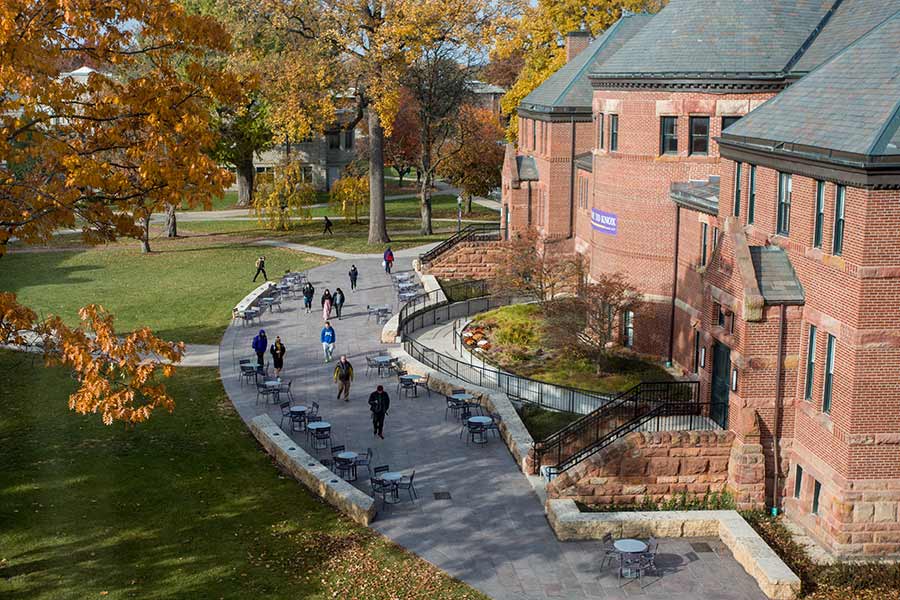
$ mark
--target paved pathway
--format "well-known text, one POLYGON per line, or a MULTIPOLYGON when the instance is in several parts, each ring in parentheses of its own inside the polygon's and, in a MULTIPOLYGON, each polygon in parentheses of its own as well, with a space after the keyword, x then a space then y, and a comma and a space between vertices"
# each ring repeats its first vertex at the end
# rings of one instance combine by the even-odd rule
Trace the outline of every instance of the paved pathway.
MULTIPOLYGON (((497 600, 560 598, 653 598, 669 600, 755 600, 764 598, 754 581, 741 569, 718 540, 710 540, 709 552, 693 548, 684 540, 662 540, 659 561, 665 572, 662 579, 648 578, 643 591, 635 581, 620 589, 612 569, 601 570, 598 542, 558 542, 548 525, 540 502, 501 441, 493 438, 485 447, 470 445, 458 437, 459 424, 444 418, 444 400, 436 396, 411 398, 397 396, 396 381, 365 375, 364 353, 385 347, 379 344, 381 325, 366 319, 366 305, 390 304, 398 310, 392 286, 377 257, 354 260, 361 273, 359 291, 350 292, 346 273, 350 263, 341 260, 314 269, 309 273, 319 295, 324 288, 342 287, 348 298, 343 320, 332 319, 337 333, 336 355, 348 353, 357 373, 349 404, 335 399, 335 385, 330 380, 333 364, 324 365, 319 337, 322 321, 321 309, 306 315, 299 300, 287 300, 284 312, 267 314, 262 324, 271 339, 280 334, 287 348, 285 377, 292 378, 297 403, 319 402, 322 417, 332 423, 335 443, 363 453, 368 446, 374 450, 374 463, 409 473, 415 468, 419 499, 382 510, 372 527, 419 555, 497 600), (386 440, 373 437, 366 399, 376 384, 384 384, 393 401, 385 426, 386 440), (437 492, 449 492, 450 500, 435 499, 437 492)), ((255 390, 240 385, 235 362, 250 355, 250 340, 259 328, 230 325, 220 348, 220 371, 228 394, 244 420, 266 411, 280 421, 279 409, 255 403, 255 390)), ((409 269, 410 259, 398 256, 397 269, 409 269)), ((294 440, 308 448, 304 433, 293 433, 294 440)), ((369 493, 364 469, 357 486, 369 493)))

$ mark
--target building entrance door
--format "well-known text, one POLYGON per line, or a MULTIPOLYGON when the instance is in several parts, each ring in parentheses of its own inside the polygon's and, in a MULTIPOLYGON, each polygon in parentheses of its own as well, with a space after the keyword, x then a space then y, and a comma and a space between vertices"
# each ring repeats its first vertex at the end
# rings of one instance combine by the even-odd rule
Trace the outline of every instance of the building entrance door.
POLYGON ((729 387, 730 355, 730 348, 716 341, 713 348, 713 367, 711 399, 712 403, 710 417, 720 426, 724 429, 728 429, 728 409, 729 387))

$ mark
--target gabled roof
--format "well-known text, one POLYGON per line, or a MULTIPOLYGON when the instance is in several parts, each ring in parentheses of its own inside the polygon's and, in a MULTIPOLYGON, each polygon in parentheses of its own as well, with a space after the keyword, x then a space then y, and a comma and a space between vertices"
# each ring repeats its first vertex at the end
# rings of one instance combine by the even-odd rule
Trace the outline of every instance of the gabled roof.
POLYGON ((586 152, 576 156, 574 162, 576 168, 588 172, 592 172, 592 160, 593 156, 592 152, 586 152))
POLYGON ((781 73, 828 12, 835 0, 672 0, 653 19, 613 56, 595 69, 594 74, 610 77, 640 74, 670 75, 685 74, 697 75, 781 73))
POLYGON ((900 12, 895 12, 893 16, 812 72, 732 125, 720 138, 723 144, 848 164, 864 166, 872 162, 896 162, 900 157, 900 12))
POLYGON ((822 30, 791 69, 792 73, 801 74, 812 70, 879 25, 900 9, 900 0, 844 0, 840 2, 834 2, 837 6, 822 30))
POLYGON ((585 49, 552 75, 521 101, 520 107, 536 111, 550 111, 563 108, 578 108, 590 111, 592 96, 592 89, 588 76, 590 71, 616 52, 620 48, 651 20, 652 15, 626 13, 585 49))
POLYGON ((779 247, 751 246, 749 249, 759 289, 767 305, 795 304, 803 304, 805 300, 805 294, 787 254, 779 247))
POLYGON ((670 199, 677 205, 693 210, 713 215, 718 215, 720 179, 717 175, 704 181, 673 182, 670 186, 670 199))

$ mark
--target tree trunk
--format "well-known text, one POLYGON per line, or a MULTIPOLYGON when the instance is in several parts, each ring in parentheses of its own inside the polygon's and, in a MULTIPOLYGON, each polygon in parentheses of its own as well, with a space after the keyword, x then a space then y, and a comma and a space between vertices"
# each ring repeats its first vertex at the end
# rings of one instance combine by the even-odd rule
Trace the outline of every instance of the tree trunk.
POLYGON ((176 206, 172 204, 166 204, 166 236, 169 238, 178 238, 177 227, 176 206))
POLYGON ((472 214, 473 195, 468 193, 464 193, 463 195, 466 202, 466 208, 465 210, 466 214, 472 214))
POLYGON ((252 205, 254 180, 255 176, 255 169, 252 158, 252 152, 249 157, 246 157, 237 164, 236 169, 237 173, 238 195, 238 201, 237 206, 243 208, 248 208, 252 205))
POLYGON ((398 188, 402 189, 403 185, 403 179, 406 172, 406 169, 402 169, 395 167, 395 169, 398 175, 398 188))
POLYGON ((371 106, 368 113, 369 126, 369 166, 370 200, 369 227, 368 244, 381 244, 390 242, 386 227, 384 189, 384 132, 377 113, 371 106))
POLYGON ((420 231, 421 235, 429 235, 433 234, 432 223, 431 182, 432 174, 430 145, 423 143, 421 162, 419 169, 424 175, 421 182, 420 193, 421 224, 420 231))
POLYGON ((143 230, 141 238, 141 249, 142 253, 150 253, 151 249, 149 241, 150 231, 150 223, 151 213, 147 210, 144 217, 141 220, 141 225, 143 230))

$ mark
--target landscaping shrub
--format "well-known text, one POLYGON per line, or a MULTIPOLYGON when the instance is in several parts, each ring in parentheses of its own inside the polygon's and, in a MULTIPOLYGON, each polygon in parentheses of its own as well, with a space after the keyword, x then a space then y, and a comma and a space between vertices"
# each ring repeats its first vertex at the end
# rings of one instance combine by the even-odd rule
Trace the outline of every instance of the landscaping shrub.
POLYGON ((581 512, 655 512, 662 511, 727 510, 736 508, 734 498, 728 491, 717 492, 713 491, 701 495, 684 492, 674 495, 668 499, 656 500, 649 496, 644 496, 639 503, 625 504, 587 505, 578 503, 581 512))

